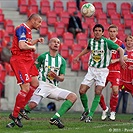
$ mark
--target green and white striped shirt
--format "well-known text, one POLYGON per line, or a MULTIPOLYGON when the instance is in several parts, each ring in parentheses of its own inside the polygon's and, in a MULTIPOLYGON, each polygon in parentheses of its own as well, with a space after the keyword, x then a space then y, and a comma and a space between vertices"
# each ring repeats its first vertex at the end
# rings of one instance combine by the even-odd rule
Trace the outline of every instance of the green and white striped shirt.
POLYGON ((111 55, 111 50, 116 50, 120 47, 112 41, 106 38, 103 37, 99 40, 98 41, 93 38, 89 39, 88 44, 87 50, 88 48, 91 52, 89 60, 89 66, 90 66, 98 68, 104 68, 108 67, 109 63, 110 65, 111 55))
POLYGON ((37 61, 37 65, 36 65, 39 71, 39 80, 46 82, 48 82, 55 85, 56 86, 58 85, 58 81, 54 80, 56 79, 52 79, 48 76, 48 72, 51 70, 55 72, 56 72, 57 75, 63 74, 65 75, 66 66, 66 62, 64 58, 59 54, 56 55, 56 57, 52 57, 49 52, 46 52, 42 54, 38 57, 37 61))

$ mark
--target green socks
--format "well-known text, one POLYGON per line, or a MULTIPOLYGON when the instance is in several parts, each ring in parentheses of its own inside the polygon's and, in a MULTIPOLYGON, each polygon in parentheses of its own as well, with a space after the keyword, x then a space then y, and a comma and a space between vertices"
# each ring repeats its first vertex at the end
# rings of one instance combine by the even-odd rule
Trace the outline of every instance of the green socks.
POLYGON ((84 111, 87 112, 89 111, 88 104, 88 98, 86 94, 82 94, 81 96, 80 94, 80 99, 84 108, 84 111))
POLYGON ((31 109, 28 104, 24 107, 25 110, 30 112, 31 110, 31 109))
POLYGON ((97 107, 98 107, 100 100, 100 95, 95 95, 94 99, 92 103, 92 104, 89 115, 87 115, 93 117, 94 114, 97 107))
POLYGON ((71 108, 73 104, 70 100, 66 100, 62 105, 60 108, 55 114, 52 118, 54 118, 55 119, 60 117, 64 114, 71 108))

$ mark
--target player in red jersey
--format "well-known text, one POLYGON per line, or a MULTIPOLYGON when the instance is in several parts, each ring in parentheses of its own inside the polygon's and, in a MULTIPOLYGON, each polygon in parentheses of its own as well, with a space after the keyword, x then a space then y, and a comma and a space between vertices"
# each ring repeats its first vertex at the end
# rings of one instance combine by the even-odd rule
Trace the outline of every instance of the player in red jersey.
MULTIPOLYGON (((118 96, 120 81, 120 70, 119 53, 117 51, 113 50, 112 51, 112 57, 111 62, 108 68, 109 68, 109 74, 106 81, 106 86, 109 81, 111 84, 112 92, 110 98, 110 120, 115 120, 115 111, 117 106, 118 100, 118 96)), ((108 31, 110 39, 124 49, 125 49, 125 47, 122 41, 117 38, 118 31, 118 27, 115 25, 110 25, 108 29, 108 31)), ((103 120, 105 120, 107 117, 107 113, 109 109, 106 105, 104 100, 104 96, 102 95, 101 94, 100 102, 101 108, 102 106, 103 112, 101 118, 103 120)))
POLYGON ((18 127, 22 127, 23 126, 19 118, 18 117, 19 114, 22 115, 27 119, 29 119, 25 114, 24 110, 23 109, 26 104, 30 99, 34 91, 38 86, 39 84, 37 76, 38 76, 38 71, 35 65, 34 64, 34 60, 32 56, 34 51, 36 50, 35 44, 39 42, 44 43, 44 38, 41 38, 41 37, 35 40, 32 40, 32 35, 31 30, 33 29, 38 30, 40 27, 42 22, 42 18, 37 14, 32 14, 25 23, 20 24, 18 27, 16 27, 13 38, 12 49, 11 47, 12 56, 10 60, 10 63, 15 74, 17 81, 17 82, 20 86, 21 89, 16 97, 16 100, 13 112, 9 115, 9 118, 13 120, 18 127))
POLYGON ((126 62, 127 66, 126 69, 121 69, 121 76, 120 89, 122 89, 123 84, 124 86, 126 91, 130 92, 133 97, 133 36, 129 35, 130 36, 127 36, 126 40, 125 38, 126 46, 127 59, 126 62))
MULTIPOLYGON (((120 85, 120 89, 122 89, 123 84, 124 86, 126 91, 130 92, 130 93, 132 96, 133 98, 133 36, 129 35, 130 36, 127 36, 125 40, 126 44, 126 48, 127 58, 126 62, 127 66, 126 69, 121 69, 121 76, 120 85)), ((132 119, 133 121, 133 118, 132 119)))

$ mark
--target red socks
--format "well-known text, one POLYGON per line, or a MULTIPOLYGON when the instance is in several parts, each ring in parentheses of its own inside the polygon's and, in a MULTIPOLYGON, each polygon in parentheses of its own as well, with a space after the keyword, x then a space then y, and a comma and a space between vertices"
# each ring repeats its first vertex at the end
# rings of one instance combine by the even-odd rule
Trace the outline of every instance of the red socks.
POLYGON ((36 88, 37 87, 30 86, 30 89, 25 99, 25 104, 24 102, 25 106, 31 98, 36 88))
POLYGON ((24 91, 20 90, 20 91, 16 97, 16 102, 14 108, 13 115, 14 117, 18 117, 18 115, 20 111, 20 109, 24 109, 24 107, 28 102, 33 94, 36 88, 37 87, 30 86, 29 92, 28 93, 24 91))
POLYGON ((24 108, 25 105, 24 104, 27 93, 27 92, 20 90, 20 91, 16 97, 16 102, 14 108, 13 114, 11 114, 15 117, 18 117, 18 115, 20 111, 21 108, 24 108))
POLYGON ((105 97, 101 94, 100 98, 100 102, 99 103, 102 109, 105 110, 106 110, 106 106, 104 98, 105 97))
POLYGON ((118 94, 112 94, 110 100, 110 106, 111 112, 116 112, 116 108, 118 103, 118 94))

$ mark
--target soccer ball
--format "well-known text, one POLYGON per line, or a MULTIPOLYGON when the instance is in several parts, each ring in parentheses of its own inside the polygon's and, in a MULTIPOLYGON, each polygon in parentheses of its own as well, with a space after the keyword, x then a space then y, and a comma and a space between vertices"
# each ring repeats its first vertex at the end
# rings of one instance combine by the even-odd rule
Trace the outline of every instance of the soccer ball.
POLYGON ((91 17, 95 12, 95 8, 93 4, 89 3, 86 3, 82 5, 81 10, 81 14, 85 17, 91 17))

